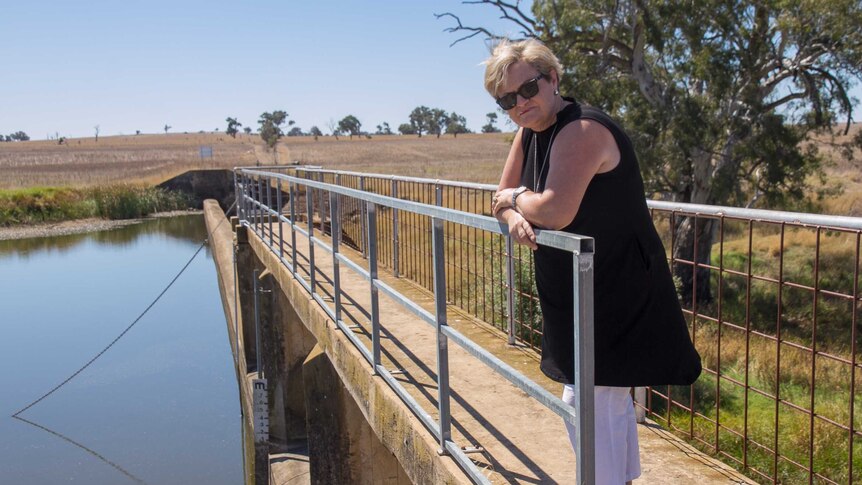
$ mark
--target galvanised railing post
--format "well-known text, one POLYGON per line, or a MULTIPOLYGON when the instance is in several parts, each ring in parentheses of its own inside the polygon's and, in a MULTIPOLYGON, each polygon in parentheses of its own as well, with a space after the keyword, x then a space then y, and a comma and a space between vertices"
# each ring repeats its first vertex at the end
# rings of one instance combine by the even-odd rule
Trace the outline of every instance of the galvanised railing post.
MULTIPOLYGON (((436 180, 433 187, 434 189, 434 204, 439 207, 443 207, 443 196, 442 187, 436 180)), ((444 256, 446 251, 445 240, 441 246, 444 256)), ((448 302, 448 297, 449 285, 446 281, 446 296, 448 302)), ((451 300, 454 301, 454 296, 451 300)), ((432 251, 433 249, 433 243, 432 245, 432 251)), ((445 221, 444 226, 445 228, 445 221)))
MULTIPOLYGON (((396 278, 400 277, 399 272, 399 221, 398 216, 399 212, 398 209, 392 208, 393 252, 393 273, 396 278)), ((393 178, 391 182, 391 196, 394 198, 398 198, 398 186, 397 181, 393 178)))
POLYGON ((313 297, 315 294, 315 284, 316 280, 315 275, 314 245, 313 238, 314 230, 313 213, 314 207, 312 190, 310 186, 306 186, 306 210, 308 221, 308 250, 310 285, 310 292, 313 297))
MULTIPOLYGON (((366 234, 366 222, 365 205, 360 203, 360 234, 366 234)), ((363 258, 367 258, 367 245, 364 243, 366 242, 363 236, 360 240, 361 250, 363 258)), ((359 191, 365 191, 365 176, 359 176, 359 191)))
MULTIPOLYGON (((446 447, 446 442, 451 440, 451 428, 448 350, 448 339, 442 331, 443 327, 447 325, 447 314, 445 260, 444 221, 438 218, 432 218, 432 235, 434 274, 434 286, 435 308, 437 331, 437 369, 439 418, 440 454, 447 454, 446 447)), ((437 187, 438 201, 442 202, 441 188, 437 187)))
POLYGON ((242 201, 243 207, 243 213, 242 220, 247 221, 249 220, 249 202, 248 198, 249 194, 249 189, 248 176, 243 174, 240 178, 241 182, 242 201))
POLYGON ((255 195, 255 199, 257 202, 257 215, 256 220, 259 237, 263 240, 264 238, 263 219, 262 182, 262 177, 258 175, 257 180, 257 190, 255 195))
MULTIPOLYGON (((338 231, 332 230, 332 235, 333 239, 337 237, 340 244, 342 236, 342 228, 341 224, 342 218, 342 209, 337 199, 339 195, 335 193, 336 200, 336 204, 334 209, 330 201, 330 216, 332 220, 338 219, 338 225, 339 229, 338 231)), ((340 174, 335 174, 334 179, 334 183, 337 187, 341 185, 341 178, 340 174)))
POLYGON ((243 188, 244 216, 244 220, 247 222, 250 222, 252 216, 251 211, 251 204, 250 200, 251 194, 251 187, 250 176, 244 174, 242 178, 243 188))
MULTIPOLYGON (((339 255, 340 236, 341 229, 339 217, 332 217, 331 227, 332 235, 333 278, 333 287, 336 329, 341 319, 341 314, 342 310, 341 305, 340 268, 338 255, 339 255)), ((338 214, 338 195, 334 192, 330 192, 330 214, 338 214)))
POLYGON ((269 231, 270 248, 273 248, 274 243, 273 224, 273 219, 272 212, 273 208, 272 199, 272 188, 271 179, 267 178, 266 180, 267 216, 269 231))
POLYGON ((576 318, 574 333, 574 348, 576 353, 573 384, 577 393, 575 407, 578 424, 576 428, 576 449, 577 483, 581 485, 590 485, 595 483, 595 430, 594 417, 595 413, 594 390, 594 355, 593 258, 592 252, 586 253, 579 251, 573 255, 574 275, 574 314, 576 318))
MULTIPOLYGON (((325 202, 325 195, 323 190, 318 190, 319 200, 319 210, 318 210, 320 218, 321 224, 321 233, 325 234, 326 209, 325 202)), ((322 183, 324 182, 324 173, 321 171, 317 173, 318 177, 318 181, 322 183)))
POLYGON ((372 348, 373 365, 374 374, 378 375, 378 368, 381 364, 380 355, 380 322, 379 313, 378 290, 376 284, 378 276, 378 264, 377 217, 376 204, 367 201, 367 245, 369 249, 369 254, 368 258, 371 302, 372 348))
POLYGON ((239 197, 239 185, 236 170, 233 173, 233 178, 234 192, 236 208, 236 213, 238 220, 242 220, 241 211, 241 200, 239 197))
POLYGON ((295 183, 289 181, 289 205, 290 217, 291 239, 291 270, 295 277, 297 273, 297 258, 296 235, 296 192, 295 183))
POLYGON ((254 218, 252 199, 253 195, 252 188, 252 181, 250 175, 245 175, 244 180, 245 190, 244 190, 246 197, 245 203, 246 207, 246 221, 248 221, 249 225, 253 224, 253 216, 254 218))
POLYGON ((508 313, 507 319, 508 327, 508 345, 515 345, 515 302, 514 277, 515 273, 514 260, 514 245, 511 235, 506 235, 506 282, 507 305, 508 313))
POLYGON ((283 261, 284 255, 284 249, 283 226, 281 218, 283 207, 282 184, 280 178, 276 179, 277 187, 276 185, 277 205, 277 220, 278 224, 279 246, 279 258, 283 261))

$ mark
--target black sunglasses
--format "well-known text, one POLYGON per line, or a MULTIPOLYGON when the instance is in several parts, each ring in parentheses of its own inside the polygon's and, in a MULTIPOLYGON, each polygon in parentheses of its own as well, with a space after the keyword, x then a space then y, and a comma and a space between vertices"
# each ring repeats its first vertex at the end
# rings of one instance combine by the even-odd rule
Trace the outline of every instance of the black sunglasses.
POLYGON ((503 110, 509 110, 515 107, 517 103, 517 96, 519 95, 525 99, 529 99, 535 96, 539 90, 538 81, 546 77, 545 75, 540 73, 539 75, 525 82, 514 92, 507 93, 495 99, 497 103, 503 110))

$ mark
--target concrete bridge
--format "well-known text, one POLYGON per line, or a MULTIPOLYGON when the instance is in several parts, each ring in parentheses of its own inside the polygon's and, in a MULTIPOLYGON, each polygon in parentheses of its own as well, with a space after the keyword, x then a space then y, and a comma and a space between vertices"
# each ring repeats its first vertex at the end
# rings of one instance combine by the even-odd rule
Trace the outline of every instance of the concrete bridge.
MULTIPOLYGON (((266 483, 590 483, 591 423, 585 425, 577 460, 566 435, 563 421, 591 416, 591 402, 584 400, 574 410, 557 399, 561 387, 538 372, 538 353, 498 328, 451 303, 447 286, 446 233, 466 228, 500 233, 500 226, 489 217, 440 208, 440 204, 412 203, 306 177, 250 171, 238 174, 239 217, 227 221, 215 201, 207 201, 205 211, 240 387, 246 426, 247 482, 266 483), (406 275, 397 250, 418 232, 428 236, 439 257, 430 260, 434 292, 406 275), (408 230, 407 214, 422 214, 425 222, 408 230), (378 212, 388 211, 389 233, 378 225, 378 212), (385 239, 396 240, 383 259, 385 239), (352 236, 351 222, 365 234, 352 236)), ((753 483, 728 466, 705 455, 647 419, 639 427, 643 474, 635 483, 753 483)), ((591 296, 591 241, 545 232, 539 242, 574 248, 575 265, 580 255, 581 296, 591 296)), ((591 359, 586 351, 577 375, 591 377, 591 359)), ((581 325, 591 325, 591 312, 586 304, 579 311, 581 325)), ((580 383, 588 396, 592 386, 580 383)), ((591 344, 583 335, 580 346, 591 344)))

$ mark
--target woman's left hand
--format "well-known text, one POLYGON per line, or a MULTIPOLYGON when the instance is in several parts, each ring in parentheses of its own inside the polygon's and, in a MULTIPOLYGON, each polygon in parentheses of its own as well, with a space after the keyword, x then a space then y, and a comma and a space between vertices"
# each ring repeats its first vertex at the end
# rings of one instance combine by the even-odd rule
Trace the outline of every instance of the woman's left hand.
POLYGON ((501 210, 507 207, 512 207, 512 196, 515 189, 513 188, 505 188, 507 189, 502 189, 496 192, 492 200, 492 214, 496 216, 499 212, 501 210))

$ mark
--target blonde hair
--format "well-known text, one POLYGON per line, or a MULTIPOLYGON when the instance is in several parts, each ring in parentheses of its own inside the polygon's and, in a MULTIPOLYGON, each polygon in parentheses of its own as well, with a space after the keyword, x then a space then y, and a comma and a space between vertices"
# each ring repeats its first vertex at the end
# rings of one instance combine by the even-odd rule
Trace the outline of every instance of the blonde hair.
POLYGON ((528 63, 550 79, 551 71, 556 72, 558 83, 562 72, 562 66, 556 56, 539 40, 531 39, 515 42, 503 38, 494 49, 491 55, 484 63, 486 65, 484 81, 485 88, 495 99, 507 80, 508 70, 510 66, 520 61, 528 63))

